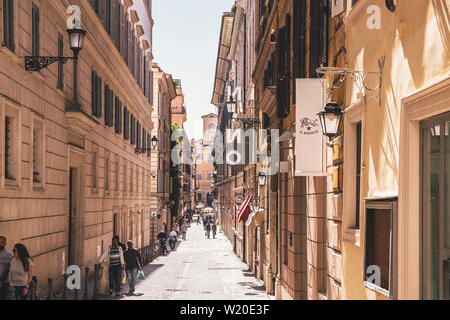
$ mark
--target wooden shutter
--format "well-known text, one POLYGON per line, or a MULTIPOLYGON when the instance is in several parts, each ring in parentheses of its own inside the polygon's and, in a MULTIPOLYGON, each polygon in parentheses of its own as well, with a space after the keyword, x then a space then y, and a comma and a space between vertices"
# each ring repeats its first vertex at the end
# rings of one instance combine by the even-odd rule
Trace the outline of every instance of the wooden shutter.
POLYGON ((290 106, 290 63, 290 18, 288 14, 286 17, 286 25, 279 29, 278 50, 278 70, 277 89, 276 93, 277 99, 277 104, 278 118, 281 119, 288 117, 290 106))
POLYGON ((320 61, 321 65, 326 66, 328 66, 328 38, 329 21, 328 23, 329 17, 329 5, 328 0, 321 0, 320 3, 320 39, 321 45, 320 56, 321 54, 320 61))
POLYGON ((120 51, 122 57, 125 58, 125 41, 127 32, 126 28, 125 19, 124 9, 122 4, 119 4, 119 18, 118 43, 118 47, 120 51))
POLYGON ((122 132, 122 104, 121 100, 117 97, 115 99, 115 132, 119 134, 123 133, 122 132))
POLYGON ((14 19, 14 0, 3 0, 3 45, 13 51, 15 50, 15 39, 14 24, 15 26, 14 19))
POLYGON ((106 9, 107 1, 109 2, 111 0, 102 0, 98 0, 98 15, 100 20, 105 27, 105 21, 106 9))
POLYGON ((127 63, 128 66, 131 70, 131 65, 132 65, 131 61, 133 60, 133 42, 132 33, 131 24, 128 20, 127 24, 128 26, 128 31, 127 40, 128 44, 127 63))
POLYGON ((35 56, 39 56, 40 39, 39 38, 40 35, 39 30, 39 9, 33 2, 32 4, 32 55, 35 56))
POLYGON ((147 142, 146 138, 147 136, 147 132, 145 128, 143 128, 142 131, 142 147, 143 149, 147 148, 147 142))
POLYGON ((154 74, 152 70, 150 70, 149 73, 149 96, 148 94, 150 104, 152 105, 154 104, 153 100, 154 88, 154 74))
POLYGON ((310 5, 310 19, 311 21, 309 41, 309 78, 317 78, 318 76, 316 70, 320 65, 320 59, 321 61, 320 53, 321 49, 320 32, 320 1, 312 1, 310 5))
POLYGON ((148 132, 147 134, 147 156, 149 157, 151 153, 151 151, 150 151, 152 146, 151 145, 151 136, 148 132))
POLYGON ((113 125, 113 100, 114 94, 112 89, 110 89, 108 85, 105 85, 105 89, 104 93, 105 99, 104 106, 105 104, 105 125, 112 127, 113 125))
POLYGON ((132 145, 136 144, 136 120, 133 114, 131 114, 131 125, 130 129, 131 133, 131 143, 132 145))
POLYGON ((292 103, 295 104, 296 98, 296 88, 295 79, 300 78, 306 78, 306 63, 305 59, 306 45, 306 0, 299 0, 294 2, 293 15, 293 68, 292 91, 292 103))
POLYGON ((91 95, 92 101, 91 99, 92 111, 92 115, 96 116, 97 115, 96 108, 97 99, 96 96, 97 89, 96 82, 96 75, 94 71, 92 69, 91 74, 91 95))
POLYGON ((129 140, 130 137, 129 132, 130 119, 129 118, 129 112, 127 108, 128 107, 124 107, 124 124, 123 122, 124 128, 124 138, 125 140, 129 140))
POLYGON ((96 116, 99 118, 103 117, 102 116, 102 78, 97 75, 96 78, 96 116))
POLYGON ((141 148, 141 126, 139 121, 137 121, 136 130, 136 142, 137 148, 141 148))
POLYGON ((106 30, 111 37, 112 34, 111 29, 112 7, 112 0, 108 0, 105 4, 105 13, 104 22, 104 26, 106 30))

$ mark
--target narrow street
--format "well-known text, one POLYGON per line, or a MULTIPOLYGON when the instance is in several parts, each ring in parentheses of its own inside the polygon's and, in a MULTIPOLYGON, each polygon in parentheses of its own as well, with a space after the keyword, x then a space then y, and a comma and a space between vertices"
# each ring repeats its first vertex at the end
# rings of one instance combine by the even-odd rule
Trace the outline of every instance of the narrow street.
MULTIPOLYGON (((220 231, 215 239, 207 239, 204 234, 203 227, 194 222, 188 230, 187 235, 187 240, 179 242, 177 249, 168 255, 159 257, 143 270, 147 278, 136 285, 136 291, 134 296, 123 295, 121 300, 213 300, 219 299, 228 300, 268 300, 272 297, 266 294, 262 281, 255 278, 248 268, 234 253, 230 243, 220 231)), ((122 292, 127 292, 128 287, 124 287, 122 292)))

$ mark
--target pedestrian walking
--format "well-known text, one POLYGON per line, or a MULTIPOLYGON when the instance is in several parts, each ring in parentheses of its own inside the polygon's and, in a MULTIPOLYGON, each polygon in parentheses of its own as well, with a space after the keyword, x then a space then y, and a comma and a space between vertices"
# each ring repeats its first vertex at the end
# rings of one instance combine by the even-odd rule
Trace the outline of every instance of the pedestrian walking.
POLYGON ((135 249, 133 245, 133 241, 128 239, 127 244, 128 248, 124 253, 124 262, 125 262, 127 278, 129 286, 129 294, 133 294, 135 290, 136 277, 138 270, 142 270, 143 260, 139 250, 135 249))
POLYGON ((160 242, 160 246, 162 253, 160 254, 164 255, 167 251, 167 255, 169 253, 166 246, 167 236, 167 234, 163 231, 165 230, 161 230, 161 231, 157 236, 157 238, 160 242))
POLYGON ((177 240, 177 234, 175 230, 173 229, 169 235, 169 245, 171 249, 171 251, 174 251, 176 246, 177 240))
POLYGON ((14 287, 15 297, 16 300, 27 300, 31 281, 33 276, 33 263, 31 258, 27 249, 23 244, 17 243, 13 248, 13 256, 11 259, 9 269, 9 282, 10 286, 14 287))
POLYGON ((187 226, 186 222, 185 224, 184 222, 181 228, 182 238, 184 240, 186 240, 187 226))
POLYGON ((9 280, 8 278, 10 266, 10 262, 13 256, 13 254, 6 249, 7 241, 6 237, 0 235, 0 300, 6 300, 8 296, 9 288, 9 280))
POLYGON ((217 229, 217 225, 213 222, 211 226, 213 236, 214 240, 216 235, 217 229))
POLYGON ((113 238, 113 239, 117 239, 118 243, 118 244, 122 249, 124 253, 127 249, 127 247, 124 243, 120 242, 119 236, 117 235, 116 234, 113 238))
POLYGON ((125 264, 122 247, 119 245, 119 241, 116 237, 112 237, 112 245, 108 247, 107 251, 100 257, 100 265, 103 261, 107 260, 109 265, 108 272, 109 270, 109 291, 111 295, 115 290, 115 295, 116 297, 120 296, 121 284, 122 276, 125 269, 125 264))
POLYGON ((209 223, 207 223, 205 229, 206 227, 206 234, 209 240, 210 236, 211 226, 209 223))

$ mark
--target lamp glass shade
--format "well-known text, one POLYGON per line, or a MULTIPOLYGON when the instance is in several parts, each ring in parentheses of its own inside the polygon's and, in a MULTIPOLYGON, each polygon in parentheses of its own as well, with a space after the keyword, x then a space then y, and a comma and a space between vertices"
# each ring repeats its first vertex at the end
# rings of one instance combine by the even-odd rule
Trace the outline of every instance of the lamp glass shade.
POLYGON ((258 175, 258 181, 260 186, 264 186, 266 181, 266 176, 264 172, 260 172, 258 175))
POLYGON ((153 136, 152 140, 151 138, 152 147, 155 148, 156 148, 158 142, 158 138, 157 140, 156 136, 153 136))
POLYGON ((227 105, 227 109, 228 113, 235 113, 236 111, 236 103, 233 101, 229 101, 225 104, 227 105))
POLYGON ((67 30, 69 37, 69 42, 71 50, 73 51, 76 56, 81 50, 82 50, 86 33, 86 31, 82 29, 69 29, 67 30))
POLYGON ((324 109, 317 115, 319 116, 322 129, 324 135, 330 138, 336 137, 338 132, 343 113, 337 104, 333 102, 330 102, 325 105, 324 109))

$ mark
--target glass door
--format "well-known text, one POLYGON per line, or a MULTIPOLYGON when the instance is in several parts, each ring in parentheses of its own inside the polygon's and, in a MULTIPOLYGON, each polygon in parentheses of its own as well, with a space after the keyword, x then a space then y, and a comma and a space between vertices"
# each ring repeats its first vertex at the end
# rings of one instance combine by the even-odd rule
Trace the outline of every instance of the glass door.
POLYGON ((422 202, 422 299, 450 299, 450 294, 449 290, 450 258, 450 142, 450 112, 421 122, 422 138, 422 157, 421 161, 422 181, 421 186, 422 202))

